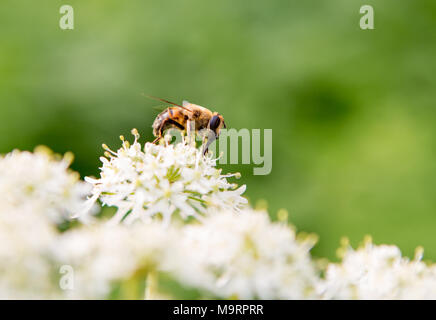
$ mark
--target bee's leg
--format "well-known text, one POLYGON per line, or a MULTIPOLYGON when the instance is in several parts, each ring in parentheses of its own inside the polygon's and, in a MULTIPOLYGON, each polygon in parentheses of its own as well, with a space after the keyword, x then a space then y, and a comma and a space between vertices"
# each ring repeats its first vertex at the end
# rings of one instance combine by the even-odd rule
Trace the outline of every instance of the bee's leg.
POLYGON ((203 155, 206 155, 207 151, 208 153, 208 148, 206 146, 207 141, 207 137, 206 135, 204 136, 203 137, 202 141, 203 155))
POLYGON ((152 143, 155 144, 157 144, 161 138, 161 136, 159 136, 155 138, 152 143))
POLYGON ((164 120, 163 120, 158 128, 157 132, 157 136, 153 141, 152 143, 157 144, 161 140, 159 139, 163 138, 164 128, 168 120, 166 119, 164 120))
POLYGON ((195 121, 189 120, 186 124, 186 130, 188 142, 188 144, 196 146, 195 145, 195 133, 196 135, 195 126, 195 121))
POLYGON ((203 155, 205 155, 208 151, 209 146, 217 139, 217 135, 212 130, 208 130, 208 134, 203 138, 203 155))

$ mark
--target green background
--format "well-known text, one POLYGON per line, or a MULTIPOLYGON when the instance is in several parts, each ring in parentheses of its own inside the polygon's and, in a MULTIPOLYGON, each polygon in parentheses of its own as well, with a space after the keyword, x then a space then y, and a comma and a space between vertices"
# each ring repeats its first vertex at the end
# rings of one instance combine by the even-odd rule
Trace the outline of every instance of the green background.
POLYGON ((273 128, 273 169, 269 176, 253 176, 251 165, 224 166, 224 171, 240 171, 243 175, 239 183, 247 183, 247 195, 253 204, 260 199, 267 200, 273 218, 280 207, 289 210, 289 219, 300 230, 318 233, 320 240, 314 251, 314 255, 334 258, 341 236, 349 236, 354 245, 366 234, 371 234, 377 243, 398 244, 406 255, 411 255, 416 246, 424 245, 426 258, 436 260, 435 232, 436 228, 436 107, 436 4, 434 0, 412 1, 383 0, 377 1, 334 0, 330 1, 206 1, 202 0, 168 1, 2 0, 0 15, 0 153, 6 153, 15 148, 32 150, 35 145, 44 144, 61 153, 70 150, 77 156, 73 167, 83 175, 97 175, 103 141, 113 148, 120 146, 118 135, 130 136, 130 129, 136 127, 142 135, 141 142, 152 140, 151 125, 157 112, 152 108, 157 103, 140 96, 143 92, 178 102, 185 99, 220 112, 231 128, 273 128), (73 5, 75 15, 75 30, 59 29, 59 8, 64 4, 73 5), (359 8, 365 4, 373 5, 375 12, 375 30, 361 30, 359 8))

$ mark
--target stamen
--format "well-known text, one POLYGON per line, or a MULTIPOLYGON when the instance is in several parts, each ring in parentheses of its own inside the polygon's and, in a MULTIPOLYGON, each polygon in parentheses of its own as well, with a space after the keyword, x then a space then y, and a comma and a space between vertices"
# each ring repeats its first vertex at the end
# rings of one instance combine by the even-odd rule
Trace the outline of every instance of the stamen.
POLYGON ((133 134, 135 138, 134 143, 136 143, 140 137, 138 130, 135 128, 134 128, 131 130, 132 136, 133 134))

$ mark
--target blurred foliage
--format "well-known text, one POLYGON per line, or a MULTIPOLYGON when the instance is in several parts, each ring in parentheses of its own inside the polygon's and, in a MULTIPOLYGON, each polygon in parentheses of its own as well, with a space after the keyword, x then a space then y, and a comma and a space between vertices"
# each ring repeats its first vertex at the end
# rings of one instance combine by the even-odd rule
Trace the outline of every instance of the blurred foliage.
POLYGON ((247 194, 253 203, 260 199, 267 200, 273 218, 279 208, 289 209, 289 220, 300 229, 317 233, 321 240, 314 250, 314 255, 334 258, 341 236, 349 236, 353 245, 366 234, 372 234, 375 242, 396 243, 409 256, 417 245, 424 245, 426 258, 436 259, 434 235, 436 227, 436 98, 436 2, 432 0, 412 1, 360 1, 352 0, 312 1, 203 1, 199 0, 171 1, 107 0, 103 1, 3 0, 0 17, 0 153, 6 153, 14 148, 33 149, 35 145, 46 144, 57 152, 73 151, 76 157, 73 167, 83 175, 97 175, 102 142, 114 148, 120 147, 119 134, 129 135, 130 129, 136 126, 142 135, 142 142, 152 139, 151 125, 156 114, 155 103, 141 96, 142 92, 179 102, 183 99, 220 111, 232 128, 273 128, 273 170, 269 176, 253 176, 251 165, 224 166, 225 171, 236 170, 244 174, 240 182, 248 184, 247 194), (375 31, 359 29, 359 7, 365 4, 373 4, 375 12, 375 31), (61 4, 71 4, 75 11, 75 30, 66 31, 58 28, 61 4))

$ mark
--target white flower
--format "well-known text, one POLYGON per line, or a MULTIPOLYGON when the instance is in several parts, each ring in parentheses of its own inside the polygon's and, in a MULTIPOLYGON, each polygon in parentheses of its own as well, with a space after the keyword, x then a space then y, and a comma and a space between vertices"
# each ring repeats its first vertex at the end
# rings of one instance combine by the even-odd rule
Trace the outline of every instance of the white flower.
POLYGON ((222 175, 220 170, 215 168, 217 161, 210 156, 203 156, 202 152, 184 140, 180 143, 173 145, 157 145, 146 143, 143 151, 138 141, 139 136, 135 128, 132 132, 136 139, 131 146, 122 136, 123 146, 115 153, 104 144, 106 158, 101 157, 102 165, 100 179, 86 178, 87 181, 93 185, 93 195, 89 200, 90 205, 98 199, 105 205, 118 207, 118 209, 111 222, 117 223, 121 221, 131 223, 138 219, 147 220, 154 216, 160 216, 167 225, 173 214, 177 212, 183 218, 190 216, 200 218, 200 214, 205 214, 208 208, 231 209, 237 210, 247 203, 246 199, 240 195, 245 191, 245 185, 238 188, 233 184, 229 183, 226 179, 239 174, 222 175))
MULTIPOLYGON (((139 286, 144 283, 148 272, 164 269, 166 256, 170 251, 175 231, 171 227, 167 228, 155 222, 136 224, 131 226, 119 225, 96 224, 91 226, 86 226, 66 232, 60 236, 56 243, 52 247, 52 253, 58 265, 70 265, 74 271, 74 289, 63 292, 65 297, 76 299, 102 299, 109 298, 112 291, 122 282, 131 280, 139 286)), ((144 298, 138 296, 134 298, 144 298)))
POLYGON ((0 213, 0 299, 35 299, 52 298, 56 296, 57 283, 53 279, 53 269, 48 256, 50 245, 55 242, 57 233, 53 224, 49 223, 46 219, 42 219, 37 215, 24 212, 18 212, 15 208, 14 211, 4 212, 0 213))
POLYGON ((0 156, 0 214, 11 214, 16 210, 23 214, 38 214, 49 218, 55 222, 59 222, 81 210, 86 196, 90 190, 89 186, 86 183, 79 181, 79 175, 68 169, 73 157, 67 153, 62 159, 60 156, 52 154, 47 148, 38 147, 34 153, 16 150, 4 156, 0 156))
POLYGON ((310 239, 303 241, 297 240, 295 232, 286 225, 279 223, 271 223, 267 213, 250 210, 244 210, 238 213, 229 211, 212 213, 200 224, 186 226, 181 230, 179 254, 184 257, 183 262, 173 267, 180 280, 192 286, 207 290, 217 296, 224 298, 255 299, 293 299, 316 298, 315 290, 317 275, 309 253, 313 243, 310 239))
POLYGON ((72 157, 68 154, 62 157, 53 154, 47 149, 39 147, 34 153, 16 150, 4 156, 0 156, 0 299, 23 299, 52 298, 57 296, 59 287, 53 276, 59 270, 54 270, 49 255, 51 245, 56 242, 58 234, 55 223, 59 223, 80 209, 85 200, 85 196, 90 189, 84 182, 80 182, 77 174, 68 169, 72 157))
POLYGON ((399 248, 392 245, 374 245, 368 238, 363 246, 355 250, 346 245, 342 263, 338 264, 329 264, 326 273, 326 278, 320 288, 325 299, 436 299, 436 265, 427 266, 422 260, 422 251, 418 250, 415 259, 411 261, 402 256, 399 248))

